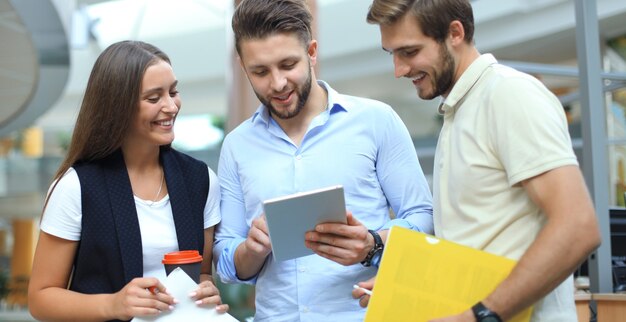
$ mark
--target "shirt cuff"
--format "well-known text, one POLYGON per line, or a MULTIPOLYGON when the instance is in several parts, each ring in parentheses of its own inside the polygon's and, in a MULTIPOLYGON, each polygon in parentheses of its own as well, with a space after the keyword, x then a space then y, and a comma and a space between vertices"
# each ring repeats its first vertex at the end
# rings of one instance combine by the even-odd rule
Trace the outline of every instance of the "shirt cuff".
POLYGON ((253 285, 256 284, 257 275, 249 279, 242 280, 237 277, 236 269, 234 261, 235 252, 238 246, 245 241, 245 238, 233 238, 228 241, 223 241, 220 243, 226 243, 225 247, 221 250, 217 264, 216 270, 222 282, 227 283, 240 283, 253 285))

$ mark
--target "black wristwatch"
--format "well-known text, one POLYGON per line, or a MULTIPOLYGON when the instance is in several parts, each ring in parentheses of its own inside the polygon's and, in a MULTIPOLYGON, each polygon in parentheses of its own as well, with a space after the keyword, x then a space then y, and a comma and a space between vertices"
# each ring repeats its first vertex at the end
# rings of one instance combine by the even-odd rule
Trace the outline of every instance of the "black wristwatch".
POLYGON ((478 322, 503 322, 503 321, 499 316, 498 314, 492 311, 483 305, 482 302, 477 302, 472 308, 473 313, 477 321, 478 322))
POLYGON ((375 243, 373 247, 368 253, 364 260, 361 263, 363 266, 368 267, 372 265, 372 261, 374 257, 378 254, 382 254, 384 247, 384 245, 380 236, 376 231, 372 230, 368 230, 371 235, 373 236, 374 240, 375 243))

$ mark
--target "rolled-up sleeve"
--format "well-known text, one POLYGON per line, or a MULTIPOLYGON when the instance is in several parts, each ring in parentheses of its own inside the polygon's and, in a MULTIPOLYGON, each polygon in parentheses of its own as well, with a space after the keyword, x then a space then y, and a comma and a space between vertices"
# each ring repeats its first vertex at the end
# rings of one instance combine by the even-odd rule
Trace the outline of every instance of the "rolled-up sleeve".
POLYGON ((217 272, 222 282, 227 283, 241 283, 254 284, 256 281, 256 277, 248 280, 241 280, 237 277, 237 273, 234 260, 235 252, 238 246, 245 241, 249 228, 246 218, 245 204, 239 178, 237 172, 237 166, 230 151, 227 138, 223 145, 218 166, 218 175, 220 183, 221 193, 220 211, 221 209, 222 219, 216 230, 216 238, 213 250, 213 256, 217 272))
POLYGON ((382 229, 388 229, 395 225, 430 234, 434 234, 433 220, 432 195, 422 169, 408 130, 396 113, 391 111, 392 117, 388 118, 389 124, 382 126, 383 135, 380 135, 379 150, 376 167, 378 178, 387 199, 395 214, 395 218, 384 225, 382 229))

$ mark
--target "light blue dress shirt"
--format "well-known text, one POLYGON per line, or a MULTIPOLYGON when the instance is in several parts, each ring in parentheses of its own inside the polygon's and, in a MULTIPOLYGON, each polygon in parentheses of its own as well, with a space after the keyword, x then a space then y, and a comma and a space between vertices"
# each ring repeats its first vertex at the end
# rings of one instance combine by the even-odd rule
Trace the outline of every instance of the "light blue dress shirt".
POLYGON ((322 81, 318 81, 328 92, 328 108, 313 119, 300 145, 295 145, 268 113, 267 109, 261 105, 253 116, 226 136, 221 150, 218 171, 222 194, 221 206, 222 220, 217 229, 214 250, 217 272, 223 282, 256 284, 256 308, 255 321, 363 321, 365 311, 351 295, 352 285, 376 275, 376 267, 366 268, 359 264, 344 266, 316 255, 312 255, 282 262, 275 262, 270 254, 259 274, 250 280, 242 281, 237 278, 234 263, 235 250, 245 239, 253 219, 263 213, 262 201, 275 197, 335 185, 343 185, 347 209, 362 223, 370 229, 379 230, 397 225, 432 234, 433 230, 431 195, 407 128, 390 106, 377 101, 339 94, 322 81), (389 206, 393 209, 397 219, 389 220, 389 206))

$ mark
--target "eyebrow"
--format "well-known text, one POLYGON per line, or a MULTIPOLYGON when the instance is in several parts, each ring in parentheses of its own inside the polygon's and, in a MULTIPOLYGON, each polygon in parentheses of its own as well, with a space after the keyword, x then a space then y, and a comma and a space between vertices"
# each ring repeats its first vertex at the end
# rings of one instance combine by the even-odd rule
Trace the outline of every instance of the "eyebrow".
POLYGON ((387 49, 383 47, 381 47, 383 51, 387 52, 388 54, 392 54, 395 52, 401 51, 409 49, 416 49, 422 46, 418 45, 407 45, 391 50, 387 49))
MULTIPOLYGON (((301 61, 301 57, 296 55, 293 56, 285 57, 278 62, 279 65, 284 63, 287 62, 297 62, 301 61)), ((252 65, 246 68, 251 70, 253 69, 266 68, 267 68, 268 65, 264 64, 258 64, 256 65, 252 65)))

